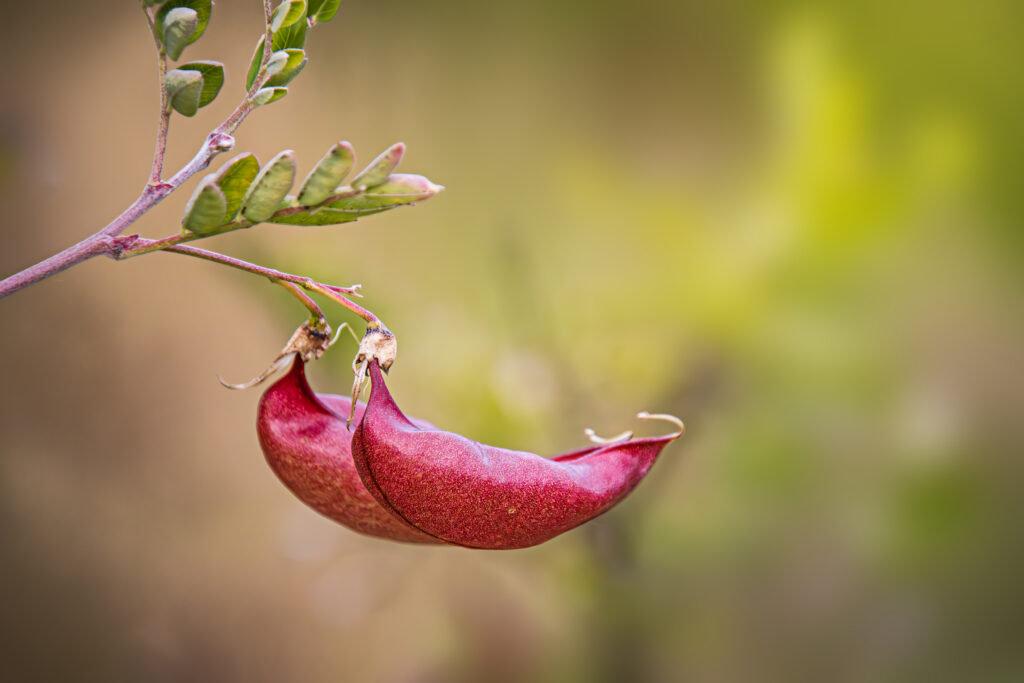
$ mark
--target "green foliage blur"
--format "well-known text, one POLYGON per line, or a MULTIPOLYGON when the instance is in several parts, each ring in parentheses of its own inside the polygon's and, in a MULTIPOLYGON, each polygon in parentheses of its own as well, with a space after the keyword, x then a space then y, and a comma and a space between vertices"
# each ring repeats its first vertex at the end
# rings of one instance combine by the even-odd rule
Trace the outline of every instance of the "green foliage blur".
MULTIPOLYGON (((1022 461, 1024 450, 1021 279, 1024 210, 1018 169, 1024 152, 1024 5, 1006 0, 925 3, 621 0, 496 3, 351 2, 306 43, 310 64, 282 102, 257 113, 239 134, 237 152, 297 149, 300 178, 338 138, 370 151, 404 139, 409 149, 401 170, 425 174, 448 189, 427 203, 331 229, 267 226, 210 240, 211 248, 339 285, 362 282, 365 300, 399 337, 399 355, 389 385, 405 411, 488 443, 549 453, 581 446, 585 426, 610 435, 634 427, 638 410, 677 413, 688 426, 628 501, 595 522, 539 548, 500 554, 392 545, 354 536, 300 506, 266 471, 251 431, 256 394, 225 394, 214 378, 255 375, 303 318, 293 299, 246 276, 168 255, 87 264, 0 303, 3 329, 0 402, 4 603, 0 672, 141 680, 624 681, 1015 681, 1024 679, 1022 461), (63 325, 41 350, 39 316, 63 325), (95 422, 113 413, 126 430, 111 432, 95 422)), ((64 199, 19 210, 20 234, 7 222, 0 264, 6 273, 71 241, 130 202, 148 163, 152 115, 144 24, 131 16, 83 33, 71 9, 64 31, 83 61, 43 56, 55 85, 41 129, 32 129, 32 98, 0 105, 0 199, 20 191, 64 199), (118 84, 74 84, 110 50, 141 63, 118 84), (132 144, 105 178, 75 181, 117 130, 132 144), (100 107, 102 86, 125 107, 122 120, 100 107), (75 101, 79 118, 53 113, 75 101)), ((260 21, 256 3, 217 3, 205 38, 189 48, 189 58, 224 60, 229 74, 215 111, 171 126, 182 161, 238 94, 260 21)), ((345 393, 353 347, 340 343, 311 371, 317 391, 345 393)), ((168 201, 140 230, 152 237, 172 233, 189 188, 168 201)))

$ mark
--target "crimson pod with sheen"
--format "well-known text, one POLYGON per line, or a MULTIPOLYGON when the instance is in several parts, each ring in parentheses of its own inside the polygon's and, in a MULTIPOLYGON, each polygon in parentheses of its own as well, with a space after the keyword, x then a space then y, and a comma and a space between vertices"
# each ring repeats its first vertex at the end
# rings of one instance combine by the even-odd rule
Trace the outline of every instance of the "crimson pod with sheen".
MULTIPOLYGON (((367 535, 413 543, 439 543, 439 539, 412 527, 379 504, 364 486, 355 468, 351 452, 352 433, 347 429, 345 416, 349 415, 351 400, 342 396, 314 394, 307 382, 303 362, 297 355, 290 370, 264 393, 259 405, 257 425, 260 444, 269 465, 281 481, 303 502, 322 514, 349 528, 367 535)), ((366 405, 357 401, 355 419, 361 419, 366 405)), ((424 421, 413 421, 427 430, 433 427, 424 421)))
POLYGON ((356 469, 376 502, 406 523, 407 528, 451 544, 480 549, 515 549, 540 544, 607 511, 630 493, 647 473, 664 447, 683 433, 681 421, 679 431, 662 437, 639 438, 586 448, 549 459, 531 453, 488 446, 406 417, 392 399, 376 359, 368 365, 373 390, 355 431, 351 447, 356 469))

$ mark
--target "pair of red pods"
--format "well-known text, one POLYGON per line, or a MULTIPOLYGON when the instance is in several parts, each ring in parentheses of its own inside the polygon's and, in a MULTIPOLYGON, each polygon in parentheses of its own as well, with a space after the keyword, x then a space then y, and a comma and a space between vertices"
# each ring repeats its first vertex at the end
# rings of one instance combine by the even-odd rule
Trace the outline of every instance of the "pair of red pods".
MULTIPOLYGON (((480 549, 514 549, 540 544, 609 510, 631 492, 648 472, 665 446, 683 434, 683 424, 671 416, 639 414, 640 419, 668 419, 679 429, 661 437, 634 438, 628 433, 611 443, 600 443, 552 458, 485 445, 405 415, 395 403, 385 383, 384 374, 394 356, 368 353, 359 356, 373 388, 366 404, 342 396, 314 394, 306 379, 302 354, 297 353, 289 371, 266 391, 260 402, 257 421, 260 444, 270 466, 283 483, 307 505, 343 525, 363 534, 405 542, 447 544, 480 549)), ((362 386, 360 375, 353 395, 362 386)), ((366 339, 381 332, 369 331, 366 339)))

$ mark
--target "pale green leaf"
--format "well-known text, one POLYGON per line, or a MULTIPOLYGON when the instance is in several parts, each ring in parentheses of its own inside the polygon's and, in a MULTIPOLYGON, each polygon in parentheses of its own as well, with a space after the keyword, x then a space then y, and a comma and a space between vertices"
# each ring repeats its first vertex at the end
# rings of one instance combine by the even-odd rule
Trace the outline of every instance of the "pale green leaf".
POLYGON ((335 15, 340 5, 340 0, 309 0, 309 6, 308 11, 309 17, 313 19, 315 23, 322 23, 330 21, 335 15))
POLYGON ((224 81, 224 65, 214 61, 194 61, 179 66, 178 70, 191 70, 199 72, 203 78, 203 85, 198 106, 201 108, 206 106, 214 100, 221 89, 224 81))
POLYGON ((303 48, 305 43, 307 28, 306 14, 305 8, 299 19, 292 24, 284 27, 279 31, 273 32, 271 50, 276 51, 288 48, 303 48))
POLYGON ((253 103, 255 107, 262 106, 271 103, 280 99, 286 95, 289 90, 285 87, 265 87, 256 92, 253 98, 253 103))
POLYGON ((257 76, 264 52, 265 40, 265 36, 261 36, 258 42, 253 55, 251 59, 249 69, 247 75, 245 87, 246 91, 250 90, 257 76))
POLYGON ((405 151, 405 145, 399 142, 389 148, 375 159, 353 179, 350 185, 355 189, 360 190, 370 188, 385 181, 399 163, 405 151))
MULTIPOLYGON (((407 174, 395 174, 369 192, 359 192, 355 190, 349 190, 352 194, 322 206, 305 211, 297 211, 271 218, 268 222, 282 224, 302 226, 321 226, 352 222, 360 218, 428 199, 444 189, 422 176, 407 174)), ((299 209, 302 205, 300 200, 289 197, 279 209, 299 209)))
POLYGON ((198 235, 207 235, 215 233, 224 222, 226 201, 225 196, 217 184, 213 175, 209 175, 199 184, 186 206, 182 223, 185 229, 198 235))
POLYGON ((264 167, 250 187, 243 201, 242 214, 245 218, 254 222, 261 222, 270 218, 279 207, 294 183, 295 175, 295 160, 293 151, 285 150, 279 154, 264 167))
POLYGON ((288 63, 289 57, 288 52, 281 50, 272 54, 268 60, 266 66, 266 72, 268 76, 272 76, 276 75, 282 71, 288 63))
MULTIPOLYGON (((269 223, 311 227, 340 224, 355 221, 362 217, 387 210, 381 209, 365 211, 361 210, 354 211, 325 208, 293 213, 269 219, 269 223)), ((291 206, 296 206, 294 198, 281 208, 287 208, 291 206)))
POLYGON ((265 84, 269 87, 285 86, 294 79, 305 67, 308 61, 305 57, 304 50, 293 48, 287 48, 272 55, 267 70, 270 75, 265 84), (270 62, 274 62, 276 56, 283 54, 287 57, 283 65, 278 66, 272 71, 270 66, 270 62))
POLYGON ((235 157, 226 163, 216 174, 216 182, 226 198, 226 207, 223 219, 225 223, 232 221, 238 212, 249 189, 259 172, 259 163, 255 156, 249 152, 235 157))
POLYGON ((155 16, 155 25, 158 35, 164 36, 164 23, 169 13, 176 8, 188 8, 195 11, 198 17, 197 25, 190 37, 186 40, 185 45, 192 44, 202 36, 209 22, 212 9, 212 0, 169 0, 161 5, 155 16))
POLYGON ((271 23, 271 31, 275 33, 288 26, 292 25, 305 15, 306 9, 306 0, 285 0, 275 9, 271 23))
POLYGON ((198 25, 199 20, 197 11, 184 7, 178 7, 169 11, 165 18, 162 37, 166 53, 170 59, 175 60, 179 58, 198 25))
POLYGON ((333 146, 308 175, 302 185, 298 195, 298 203, 305 206, 314 206, 320 204, 331 196, 351 170, 355 160, 354 151, 350 143, 343 141, 333 146))
POLYGON ((326 205, 326 208, 354 211, 369 211, 389 208, 405 204, 409 204, 428 199, 444 189, 443 186, 436 185, 423 176, 411 174, 392 174, 383 182, 366 191, 341 198, 326 205))
MULTIPOLYGON (((280 32, 273 34, 271 45, 272 55, 283 50, 300 50, 304 47, 306 28, 305 14, 302 20, 284 28, 280 32)), ((264 55, 265 35, 260 37, 260 39, 255 48, 250 64, 246 80, 246 91, 251 88, 257 77, 264 55)), ((287 80, 291 80, 304 67, 304 63, 297 65, 293 63, 291 67, 286 63, 283 67, 296 69, 287 80)), ((271 85, 282 85, 285 83, 277 83, 271 85)), ((299 61, 303 61, 300 56, 299 61)))
POLYGON ((203 78, 199 71, 175 69, 167 72, 165 81, 171 106, 180 113, 189 117, 194 116, 199 107, 199 103, 203 88, 203 78))

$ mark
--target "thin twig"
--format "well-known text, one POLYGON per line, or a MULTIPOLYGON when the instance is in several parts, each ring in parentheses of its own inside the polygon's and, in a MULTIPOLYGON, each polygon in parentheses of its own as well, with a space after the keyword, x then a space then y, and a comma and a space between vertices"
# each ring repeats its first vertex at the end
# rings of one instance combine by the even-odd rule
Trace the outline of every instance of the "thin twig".
POLYGON ((181 245, 164 248, 164 252, 181 254, 218 263, 264 277, 276 282, 289 282, 308 291, 320 294, 344 307, 368 322, 379 324, 379 318, 371 312, 348 299, 344 294, 357 294, 359 285, 347 288, 319 283, 307 277, 298 276, 257 265, 212 251, 181 245))
POLYGON ((374 324, 380 324, 379 318, 371 312, 359 306, 341 294, 317 282, 311 280, 303 287, 308 290, 316 292, 324 296, 341 305, 365 320, 369 323, 374 324))
POLYGON ((310 278, 287 273, 255 264, 229 256, 215 252, 190 246, 178 245, 161 250, 166 252, 177 253, 218 263, 277 281, 290 282, 307 289, 312 289, 311 285, 317 285, 333 292, 352 294, 357 291, 357 287, 345 287, 327 286, 315 282, 310 278))
POLYGON ((272 38, 271 26, 272 12, 270 0, 263 0, 265 19, 265 25, 263 54, 259 70, 244 100, 228 117, 217 130, 229 134, 233 133, 253 109, 252 98, 263 86, 266 80, 266 67, 271 56, 272 38))
MULTIPOLYGON (((258 76, 246 96, 229 116, 209 134, 192 159, 166 181, 160 181, 161 169, 154 175, 153 171, 138 198, 117 217, 100 230, 56 254, 0 281, 0 299, 84 261, 103 254, 117 259, 122 253, 121 247, 115 239, 139 218, 197 173, 208 167, 214 157, 233 148, 234 142, 232 135, 254 108, 252 97, 266 81, 266 66, 269 61, 272 38, 270 27, 272 12, 269 0, 263 0, 265 20, 264 52, 258 76)), ((160 242, 174 245, 194 238, 169 238, 160 242)), ((155 41, 160 42, 150 15, 145 12, 155 41)), ((163 123, 158 126, 157 151, 166 143, 160 140, 163 123)), ((163 162, 157 159, 159 153, 154 156, 154 169, 163 162)), ((238 225, 235 229, 248 226, 238 225)))
POLYGON ((283 287, 299 300, 310 312, 315 317, 319 320, 324 320, 325 316, 319 306, 304 292, 298 286, 291 282, 276 279, 275 283, 283 287))
POLYGON ((150 184, 156 185, 161 182, 166 149, 170 116, 169 96, 166 85, 167 63, 167 56, 163 42, 158 34, 153 17, 149 10, 143 6, 143 11, 154 40, 157 51, 158 75, 160 94, 160 108, 158 120, 158 130, 156 138, 154 154, 150 176, 150 184))

